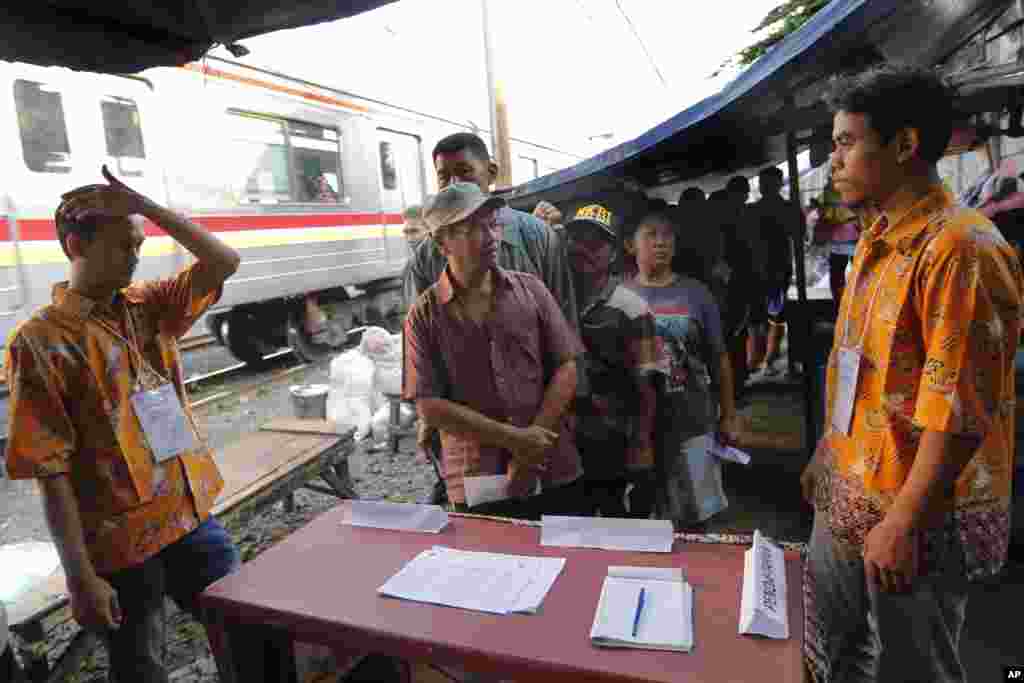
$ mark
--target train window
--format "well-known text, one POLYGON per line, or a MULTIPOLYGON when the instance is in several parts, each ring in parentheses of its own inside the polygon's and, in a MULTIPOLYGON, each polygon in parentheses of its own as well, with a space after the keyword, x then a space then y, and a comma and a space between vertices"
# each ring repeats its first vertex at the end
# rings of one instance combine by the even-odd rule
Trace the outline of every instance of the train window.
POLYGON ((42 83, 19 79, 14 82, 14 94, 25 165, 33 172, 66 174, 71 171, 70 145, 68 139, 64 111, 60 92, 42 83))
POLYGON ((300 202, 338 203, 343 195, 341 184, 340 163, 340 138, 336 130, 302 122, 288 121, 287 126, 293 166, 296 176, 294 200, 300 202))
POLYGON ((276 120, 247 116, 233 116, 231 121, 232 141, 232 152, 229 156, 229 164, 233 176, 232 181, 241 203, 276 203, 292 201, 292 195, 288 169, 288 153, 284 122, 276 120))
POLYGON ((385 190, 394 190, 398 188, 398 176, 393 149, 390 142, 382 140, 379 144, 380 160, 382 183, 385 190))
POLYGON ((146 157, 138 108, 135 102, 128 98, 110 97, 101 101, 101 106, 106 142, 107 155, 113 159, 119 174, 123 176, 143 176, 143 162, 146 157))
POLYGON ((341 182, 340 161, 341 139, 337 130, 313 124, 260 115, 228 111, 233 149, 226 164, 231 169, 240 203, 274 203, 303 202, 339 203, 344 194, 341 182))

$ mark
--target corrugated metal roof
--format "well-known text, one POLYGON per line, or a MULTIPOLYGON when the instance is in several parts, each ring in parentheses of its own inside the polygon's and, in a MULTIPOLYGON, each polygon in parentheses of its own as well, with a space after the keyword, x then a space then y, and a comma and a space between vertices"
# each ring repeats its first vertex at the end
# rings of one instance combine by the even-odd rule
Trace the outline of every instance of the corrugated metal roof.
POLYGON ((395 0, 186 0, 137 0, 133 2, 86 3, 80 0, 21 0, 0 5, 0 59, 107 73, 135 73, 149 67, 180 65, 200 58, 215 44, 226 44, 264 33, 352 16, 389 3, 395 0))

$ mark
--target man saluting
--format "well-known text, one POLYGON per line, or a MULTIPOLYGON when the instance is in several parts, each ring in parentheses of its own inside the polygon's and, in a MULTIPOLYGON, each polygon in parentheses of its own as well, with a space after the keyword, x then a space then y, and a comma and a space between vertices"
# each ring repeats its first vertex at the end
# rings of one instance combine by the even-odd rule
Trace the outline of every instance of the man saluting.
POLYGON ((83 186, 64 195, 55 215, 57 237, 70 262, 70 280, 53 286, 52 303, 38 310, 14 331, 6 349, 10 394, 7 469, 11 478, 35 478, 40 488, 46 517, 66 574, 74 616, 81 625, 101 632, 108 644, 112 682, 168 681, 162 660, 164 595, 169 595, 182 608, 194 612, 196 596, 210 584, 238 567, 239 553, 210 511, 223 483, 211 453, 197 429, 185 395, 177 341, 219 297, 223 283, 240 265, 237 252, 196 224, 160 206, 121 183, 103 167, 106 184, 83 186), (157 225, 197 258, 195 264, 170 279, 132 283, 139 262, 146 219, 157 225))

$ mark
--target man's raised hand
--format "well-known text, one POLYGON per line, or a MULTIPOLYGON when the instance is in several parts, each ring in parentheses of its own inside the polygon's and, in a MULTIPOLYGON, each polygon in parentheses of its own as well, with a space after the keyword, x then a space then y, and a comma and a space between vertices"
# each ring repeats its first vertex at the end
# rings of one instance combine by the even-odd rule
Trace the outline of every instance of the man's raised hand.
POLYGON ((97 184, 86 186, 73 190, 62 197, 65 203, 62 211, 69 220, 76 221, 96 217, 117 218, 143 213, 150 202, 146 197, 130 188, 114 176, 104 164, 101 171, 108 184, 97 184))

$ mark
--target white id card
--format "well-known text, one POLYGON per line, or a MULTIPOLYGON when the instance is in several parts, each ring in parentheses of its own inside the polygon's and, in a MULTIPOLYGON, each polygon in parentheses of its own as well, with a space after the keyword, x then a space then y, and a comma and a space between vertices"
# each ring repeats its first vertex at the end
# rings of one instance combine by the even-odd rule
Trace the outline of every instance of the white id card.
POLYGON ((840 347, 838 351, 835 395, 832 414, 832 427, 844 435, 848 436, 850 431, 859 375, 861 356, 860 352, 854 349, 840 347))
POLYGON ((168 382, 154 389, 137 391, 131 397, 132 404, 157 463, 174 458, 196 445, 196 436, 184 413, 180 402, 173 385, 168 382))

